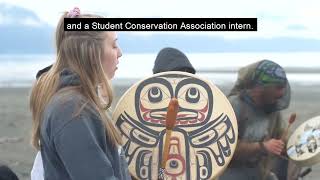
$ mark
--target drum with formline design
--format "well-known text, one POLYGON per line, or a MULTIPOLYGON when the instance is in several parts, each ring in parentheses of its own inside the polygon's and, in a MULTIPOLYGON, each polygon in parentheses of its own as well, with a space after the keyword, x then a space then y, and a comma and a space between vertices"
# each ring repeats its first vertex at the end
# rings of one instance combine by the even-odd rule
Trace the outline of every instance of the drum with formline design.
POLYGON ((287 153, 289 157, 299 165, 302 166, 310 166, 320 162, 320 116, 318 116, 308 120, 299 126, 290 137, 288 142, 287 145, 287 153))
POLYGON ((164 145, 165 133, 165 120, 168 104, 173 97, 178 99, 179 107, 175 126, 170 139, 169 150, 169 156, 166 163, 165 174, 166 179, 213 179, 220 175, 227 166, 233 155, 236 147, 238 134, 237 129, 237 123, 235 115, 231 105, 224 94, 214 85, 209 81, 189 73, 177 72, 172 71, 158 74, 148 77, 129 88, 119 101, 115 109, 113 116, 116 126, 121 133, 123 140, 123 147, 129 166, 130 173, 137 179, 157 179, 162 157, 162 150, 164 145))

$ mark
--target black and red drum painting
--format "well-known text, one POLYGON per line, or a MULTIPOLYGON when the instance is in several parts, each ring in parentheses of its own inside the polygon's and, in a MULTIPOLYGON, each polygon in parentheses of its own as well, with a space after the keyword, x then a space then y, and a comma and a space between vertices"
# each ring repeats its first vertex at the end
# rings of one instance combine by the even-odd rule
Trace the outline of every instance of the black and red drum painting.
POLYGON ((123 147, 129 166, 129 170, 132 175, 138 179, 157 179, 159 170, 161 165, 162 153, 165 137, 165 121, 167 108, 172 97, 178 98, 179 108, 175 125, 170 140, 169 151, 169 155, 165 170, 165 175, 166 179, 213 179, 220 175, 229 163, 233 155, 236 146, 238 133, 237 130, 237 123, 235 115, 231 105, 223 93, 214 85, 209 81, 198 77, 192 74, 172 71, 170 72, 160 73, 147 78, 133 85, 123 96, 119 101, 115 109, 113 116, 116 126, 121 133, 123 141, 123 147))

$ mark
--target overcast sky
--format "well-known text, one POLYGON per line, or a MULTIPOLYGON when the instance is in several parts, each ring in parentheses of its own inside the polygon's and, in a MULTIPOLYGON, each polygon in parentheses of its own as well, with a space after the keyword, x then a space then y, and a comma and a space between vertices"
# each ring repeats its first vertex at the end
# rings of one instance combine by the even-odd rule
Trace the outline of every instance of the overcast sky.
MULTIPOLYGON (((59 18, 63 11, 69 10, 76 6, 80 8, 81 12, 90 13, 95 13, 111 17, 207 17, 212 18, 219 17, 247 17, 258 18, 258 32, 212 32, 210 35, 222 36, 226 38, 239 38, 262 37, 266 38, 279 37, 288 37, 320 39, 320 9, 320 1, 316 0, 309 0, 305 1, 299 0, 270 0, 266 1, 250 0, 195 0, 188 2, 185 0, 89 0, 82 0, 78 1, 72 0, 56 0, 52 1, 44 0, 0 0, 0 3, 3 2, 7 4, 16 5, 30 10, 36 13, 42 21, 55 27, 59 18)), ((6 17, 0 15, 0 22, 6 17)))

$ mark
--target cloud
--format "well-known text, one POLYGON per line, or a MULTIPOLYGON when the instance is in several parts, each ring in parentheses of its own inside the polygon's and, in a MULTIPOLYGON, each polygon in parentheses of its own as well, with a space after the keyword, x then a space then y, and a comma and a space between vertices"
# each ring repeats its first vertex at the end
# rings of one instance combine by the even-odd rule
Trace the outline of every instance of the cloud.
POLYGON ((11 25, 16 26, 22 25, 27 26, 39 26, 47 24, 47 23, 41 21, 37 15, 32 11, 25 9, 21 7, 16 6, 3 3, 0 3, 0 25, 4 25, 7 26, 11 25))
MULTIPOLYGON (((316 22, 320 19, 320 11, 316 8, 320 6, 320 1, 314 0, 308 0, 308 3, 298 0, 271 0, 267 1, 245 0, 224 0, 226 1, 214 0, 189 1, 181 0, 156 0, 152 1, 148 0, 116 0, 102 1, 98 0, 86 1, 79 1, 73 0, 65 1, 59 0, 53 1, 45 0, 34 2, 34 0, 1 0, 4 2, 17 5, 28 9, 34 11, 40 20, 48 23, 55 27, 63 11, 64 12, 76 6, 80 7, 82 12, 96 13, 110 17, 209 17, 213 18, 218 17, 258 17, 258 32, 222 32, 206 33, 202 32, 197 34, 223 37, 229 39, 240 39, 260 37, 262 38, 285 37, 291 37, 312 38, 320 39, 320 24, 316 22), (306 27, 297 31, 297 29, 287 28, 293 25, 306 27)), ((142 31, 140 34, 144 34, 142 31)))
POLYGON ((306 30, 306 27, 302 25, 298 24, 291 24, 293 25, 288 25, 287 28, 288 30, 299 31, 306 30))

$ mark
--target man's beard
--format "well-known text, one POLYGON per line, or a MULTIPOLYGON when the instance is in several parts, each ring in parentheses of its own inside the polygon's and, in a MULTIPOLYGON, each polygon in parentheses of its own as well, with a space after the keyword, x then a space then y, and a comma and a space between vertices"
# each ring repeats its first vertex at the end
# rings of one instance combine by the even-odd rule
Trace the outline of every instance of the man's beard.
POLYGON ((278 103, 274 103, 272 104, 264 104, 262 107, 263 111, 268 114, 274 112, 276 109, 276 104, 278 103))

